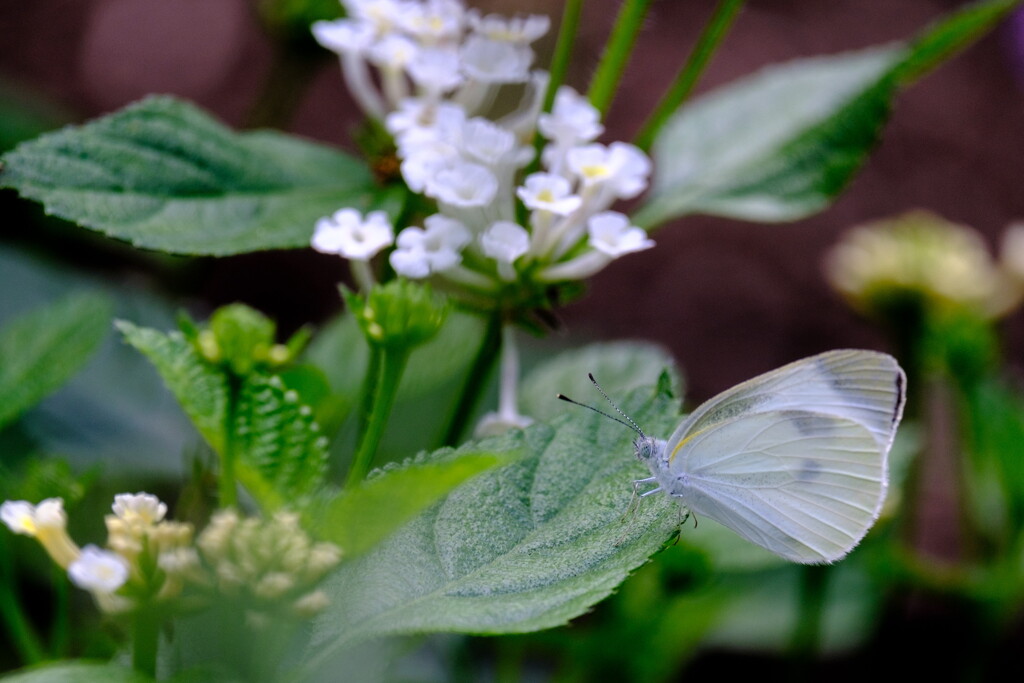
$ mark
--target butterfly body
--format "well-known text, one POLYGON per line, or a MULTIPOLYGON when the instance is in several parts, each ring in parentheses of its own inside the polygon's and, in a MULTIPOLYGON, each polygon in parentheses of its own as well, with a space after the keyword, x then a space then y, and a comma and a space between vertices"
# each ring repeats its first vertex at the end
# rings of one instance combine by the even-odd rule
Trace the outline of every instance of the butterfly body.
POLYGON ((652 476, 635 484, 657 484, 642 496, 662 491, 697 514, 712 518, 750 541, 788 559, 808 564, 832 562, 844 556, 858 543, 877 518, 886 494, 888 478, 888 453, 903 410, 905 377, 895 360, 888 355, 867 351, 846 350, 829 352, 798 361, 734 387, 706 402, 683 420, 667 441, 642 434, 634 442, 636 457, 647 465, 652 476))

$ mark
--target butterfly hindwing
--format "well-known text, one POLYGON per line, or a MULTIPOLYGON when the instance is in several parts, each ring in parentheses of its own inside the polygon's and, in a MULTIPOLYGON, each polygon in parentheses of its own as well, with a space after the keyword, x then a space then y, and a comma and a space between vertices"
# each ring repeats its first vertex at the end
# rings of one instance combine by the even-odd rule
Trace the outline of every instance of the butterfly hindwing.
POLYGON ((693 511, 720 522, 748 540, 790 560, 803 563, 831 562, 842 557, 861 540, 878 515, 886 491, 887 449, 880 449, 876 436, 855 420, 809 410, 773 410, 739 415, 709 425, 684 442, 669 468, 676 480, 669 492, 693 511))

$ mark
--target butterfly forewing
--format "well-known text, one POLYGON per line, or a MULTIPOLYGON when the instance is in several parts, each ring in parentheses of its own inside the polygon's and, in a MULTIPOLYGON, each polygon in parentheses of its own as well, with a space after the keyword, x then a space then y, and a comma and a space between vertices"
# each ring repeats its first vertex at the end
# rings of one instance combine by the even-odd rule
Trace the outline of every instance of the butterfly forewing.
POLYGON ((669 439, 669 456, 674 459, 678 447, 685 439, 736 416, 784 410, 811 410, 851 420, 865 427, 874 437, 880 448, 888 451, 902 413, 906 378, 894 358, 882 353, 860 350, 838 350, 824 353, 792 363, 742 383, 714 397, 697 408, 676 430, 669 439))
POLYGON ((788 559, 804 563, 831 562, 845 555, 861 540, 878 515, 886 491, 886 456, 869 430, 856 421, 830 414, 803 410, 776 410, 739 416, 714 423, 687 440, 670 466, 677 483, 669 493, 680 498, 692 511, 714 519, 750 541, 788 559))

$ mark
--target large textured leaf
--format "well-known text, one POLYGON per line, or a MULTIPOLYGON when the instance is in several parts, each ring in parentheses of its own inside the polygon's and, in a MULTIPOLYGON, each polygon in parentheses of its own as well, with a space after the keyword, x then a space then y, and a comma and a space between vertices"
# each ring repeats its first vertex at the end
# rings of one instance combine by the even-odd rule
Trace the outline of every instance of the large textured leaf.
POLYGON ((112 313, 112 303, 108 298, 97 293, 72 295, 11 321, 0 330, 0 429, 60 386, 81 368, 99 345, 108 331, 112 313))
POLYGON ((82 661, 48 664, 14 673, 2 678, 9 683, 144 683, 155 680, 126 667, 82 661))
POLYGON ((412 462, 389 468, 374 475, 353 490, 343 492, 327 506, 314 522, 318 537, 335 543, 343 548, 347 560, 360 555, 464 481, 486 470, 511 461, 516 455, 507 453, 478 453, 470 452, 451 457, 437 457, 430 462, 412 462))
MULTIPOLYGON (((363 209, 383 202, 367 168, 356 160, 330 148, 271 131, 235 133, 190 104, 167 97, 152 97, 79 127, 69 127, 21 145, 4 156, 0 186, 15 188, 24 196, 42 203, 47 212, 140 246, 174 253, 217 255, 308 245, 316 219, 347 205, 363 209)), ((385 201, 394 209, 395 196, 385 201)))
POLYGON ((656 168, 650 197, 634 219, 646 228, 694 212, 767 222, 794 220, 822 210, 839 194, 859 168, 877 139, 899 89, 987 31, 1020 1, 978 2, 938 23, 913 42, 841 55, 800 60, 769 68, 716 91, 681 109, 663 128, 652 149, 656 168))
MULTIPOLYGON (((578 414, 561 416, 551 425, 541 424, 472 447, 488 451, 519 450, 525 455, 514 464, 481 474, 458 488, 364 556, 342 564, 326 586, 333 603, 319 620, 310 650, 312 667, 321 665, 343 646, 376 635, 436 631, 484 633, 524 632, 563 624, 609 594, 626 576, 659 549, 679 521, 678 507, 663 495, 645 499, 634 514, 624 515, 632 495, 632 480, 646 473, 632 455, 632 432, 621 425, 583 409, 578 414)), ((636 391, 622 406, 654 434, 668 433, 677 420, 677 402, 648 388, 636 391)))
POLYGON ((206 362, 180 332, 165 333, 151 328, 143 328, 123 320, 116 323, 126 342, 136 348, 151 361, 199 432, 218 453, 223 451, 225 440, 225 428, 229 394, 227 376, 206 362))

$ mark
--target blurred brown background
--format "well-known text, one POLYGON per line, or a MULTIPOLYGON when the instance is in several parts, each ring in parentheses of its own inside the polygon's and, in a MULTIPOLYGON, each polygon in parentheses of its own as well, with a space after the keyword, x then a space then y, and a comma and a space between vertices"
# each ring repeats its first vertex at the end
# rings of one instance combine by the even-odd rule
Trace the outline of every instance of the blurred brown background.
MULTIPOLYGON (((827 289, 821 273, 822 254, 848 226, 921 206, 980 229, 994 246, 1007 222, 1024 216, 1021 152, 1024 144, 1024 17, 1018 16, 902 95, 879 148, 846 194, 830 210, 799 223, 767 226, 691 216, 656 233, 657 248, 621 260, 595 279, 589 296, 563 312, 570 334, 581 337, 653 339, 670 347, 683 366, 694 400, 794 358, 832 347, 881 345, 881 338, 827 289)), ((249 0, 37 0, 0 3, 0 78, 45 95, 82 119, 108 112, 152 92, 172 93, 193 100, 233 125, 241 125, 271 67, 271 44, 253 17, 249 0)), ((951 0, 840 0, 749 0, 698 89, 702 92, 777 61, 870 46, 906 37, 962 3, 951 0)), ((287 326, 326 316, 339 305, 333 284, 340 271, 337 261, 307 252, 282 252, 203 262, 197 269, 199 293, 215 304, 242 298, 280 317, 287 326)), ((630 139, 680 63, 715 3, 710 0, 663 0, 653 3, 646 30, 612 112, 605 140, 630 139)), ((291 124, 293 132, 351 148, 347 134, 359 117, 343 88, 337 63, 326 55, 291 124)), ((570 82, 583 89, 619 4, 615 0, 589 0, 570 82)), ((533 11, 559 15, 563 3, 541 0, 475 2, 502 12, 533 11)), ((1019 314, 1007 321, 1011 360, 1024 348, 1024 331, 1019 314)), ((20 242, 54 238, 12 226, 4 240, 20 242)), ((125 267, 123 253, 97 251, 96 261, 109 267, 125 267)), ((539 49, 551 50, 551 36, 539 49)))

